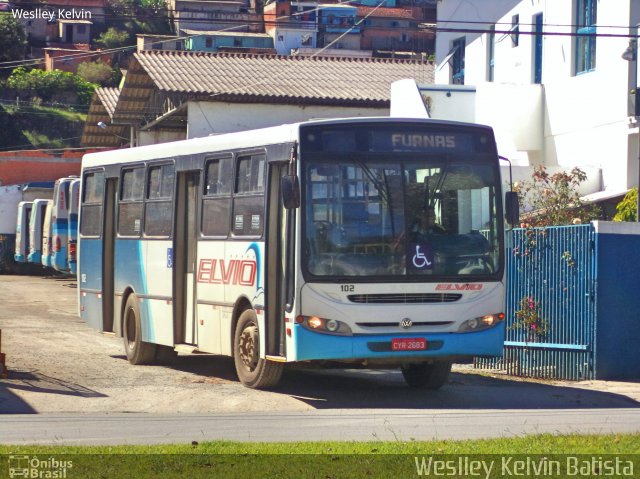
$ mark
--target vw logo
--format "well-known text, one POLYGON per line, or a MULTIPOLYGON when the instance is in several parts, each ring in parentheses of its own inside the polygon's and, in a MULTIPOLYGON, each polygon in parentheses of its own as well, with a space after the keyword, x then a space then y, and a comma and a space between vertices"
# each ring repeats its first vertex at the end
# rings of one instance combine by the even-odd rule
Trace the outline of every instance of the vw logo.
POLYGON ((402 329, 407 329, 411 327, 412 327, 412 320, 408 318, 403 318, 400 322, 400 327, 404 328, 402 329))

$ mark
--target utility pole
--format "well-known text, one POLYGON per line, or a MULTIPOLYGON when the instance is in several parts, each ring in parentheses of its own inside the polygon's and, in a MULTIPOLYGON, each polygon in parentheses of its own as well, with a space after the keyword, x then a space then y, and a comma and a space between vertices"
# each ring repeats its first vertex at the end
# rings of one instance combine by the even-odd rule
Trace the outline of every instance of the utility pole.
POLYGON ((630 93, 634 95, 634 109, 633 114, 635 118, 636 127, 638 128, 638 157, 637 188, 636 217, 636 221, 640 223, 640 83, 639 66, 638 35, 640 24, 630 28, 632 36, 629 41, 629 45, 622 55, 622 58, 631 63, 630 67, 633 72, 633 86, 630 93))

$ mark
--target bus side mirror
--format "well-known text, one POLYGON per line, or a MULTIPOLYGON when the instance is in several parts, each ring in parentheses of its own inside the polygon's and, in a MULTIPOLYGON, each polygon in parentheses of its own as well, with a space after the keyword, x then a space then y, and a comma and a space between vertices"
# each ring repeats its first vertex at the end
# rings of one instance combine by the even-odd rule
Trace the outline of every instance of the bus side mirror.
POLYGON ((508 223, 513 227, 519 224, 519 209, 518 196, 516 192, 510 191, 505 193, 505 216, 508 223))
POLYGON ((283 204, 286 209, 294 209, 300 207, 300 191, 299 180, 296 175, 286 175, 281 178, 281 191, 283 204))

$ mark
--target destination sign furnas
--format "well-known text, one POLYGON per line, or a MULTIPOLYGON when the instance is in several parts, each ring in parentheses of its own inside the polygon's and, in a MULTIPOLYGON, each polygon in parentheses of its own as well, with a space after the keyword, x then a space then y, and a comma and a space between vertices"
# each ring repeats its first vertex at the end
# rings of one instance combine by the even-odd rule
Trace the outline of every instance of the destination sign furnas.
POLYGON ((393 147, 422 148, 456 148, 456 137, 452 135, 420 134, 401 134, 397 133, 392 135, 391 139, 393 147))

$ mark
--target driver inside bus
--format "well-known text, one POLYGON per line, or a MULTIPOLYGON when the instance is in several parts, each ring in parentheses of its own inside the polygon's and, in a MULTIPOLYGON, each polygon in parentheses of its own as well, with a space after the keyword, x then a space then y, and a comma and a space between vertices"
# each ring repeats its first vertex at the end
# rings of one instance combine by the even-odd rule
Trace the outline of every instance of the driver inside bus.
MULTIPOLYGON (((446 229, 437 223, 436 218, 435 209, 432 207, 426 207, 421 213, 414 222, 409 231, 409 238, 413 241, 421 241, 425 240, 427 236, 446 234, 446 229)), ((405 240, 405 234, 403 231, 398 238, 393 242, 392 249, 395 252, 405 240)))
POLYGON ((426 207, 411 228, 411 234, 414 240, 420 239, 426 236, 434 234, 446 234, 446 230, 436 222, 436 214, 433 207, 426 207))

